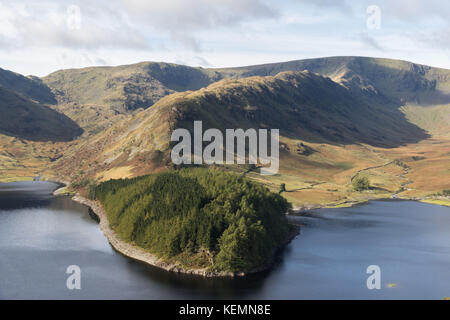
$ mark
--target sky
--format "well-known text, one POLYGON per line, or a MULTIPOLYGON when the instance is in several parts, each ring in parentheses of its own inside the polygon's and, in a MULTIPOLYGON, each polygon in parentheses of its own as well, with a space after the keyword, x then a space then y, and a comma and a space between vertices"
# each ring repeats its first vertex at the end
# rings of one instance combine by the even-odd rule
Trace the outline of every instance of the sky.
POLYGON ((94 66, 131 64, 143 61, 161 61, 203 67, 231 67, 330 56, 368 56, 407 60, 412 62, 450 69, 450 2, 438 0, 340 0, 161 0, 95 0, 39 0, 0 0, 0 68, 11 70, 22 74, 43 76, 60 69, 94 66))

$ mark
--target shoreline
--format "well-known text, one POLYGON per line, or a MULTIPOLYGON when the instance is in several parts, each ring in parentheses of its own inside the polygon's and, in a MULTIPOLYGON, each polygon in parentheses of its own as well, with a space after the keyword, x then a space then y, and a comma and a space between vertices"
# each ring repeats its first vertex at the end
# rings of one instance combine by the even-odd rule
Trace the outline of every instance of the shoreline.
MULTIPOLYGON (((349 207, 366 204, 372 201, 393 200, 397 200, 414 201, 431 204, 447 207, 450 207, 450 197, 440 196, 407 197, 400 197, 397 192, 388 197, 383 197, 379 198, 375 197, 370 197, 366 199, 358 201, 347 201, 336 203, 314 204, 293 207, 290 212, 287 213, 287 215, 292 214, 299 214, 303 212, 307 212, 311 210, 327 208, 328 209, 333 209, 349 207)), ((73 196, 76 194, 73 192, 66 192, 66 191, 70 184, 70 182, 64 181, 57 178, 51 178, 43 181, 52 182, 60 185, 52 192, 54 196, 66 195, 67 196, 73 196)), ((11 181, 12 182, 20 182, 21 180, 11 181)), ((31 180, 25 180, 28 181, 33 181, 31 180)))
POLYGON ((67 195, 66 190, 67 192, 67 189, 70 184, 69 182, 63 181, 53 180, 49 180, 47 181, 52 182, 58 184, 58 187, 53 191, 53 195, 56 196, 63 195, 67 195))
MULTIPOLYGON (((58 186, 53 192, 53 196, 70 196, 72 200, 88 207, 93 214, 98 218, 99 227, 108 241, 115 251, 129 258, 170 272, 187 274, 205 277, 206 278, 212 278, 244 276, 269 270, 275 264, 279 252, 285 248, 300 232, 300 226, 289 223, 291 229, 286 239, 275 249, 269 262, 262 266, 246 272, 228 272, 222 271, 220 272, 208 270, 207 268, 187 268, 182 266, 178 263, 169 263, 137 246, 133 244, 122 241, 117 235, 115 231, 110 228, 106 214, 98 201, 93 201, 83 197, 79 194, 69 194, 64 192, 69 183, 56 179, 46 180, 58 184, 58 186)), ((365 204, 371 201, 383 200, 400 201, 415 201, 443 206, 450 206, 450 200, 445 197, 446 203, 435 203, 426 198, 390 198, 369 199, 359 202, 349 202, 349 207, 365 204)), ((285 215, 292 216, 300 215, 311 210, 328 207, 325 205, 310 207, 295 207, 285 215)))
POLYGON ((381 198, 373 197, 369 197, 369 198, 357 201, 346 201, 337 203, 315 204, 299 206, 293 207, 290 212, 295 213, 307 212, 307 211, 319 209, 334 209, 350 207, 367 204, 372 201, 415 201, 425 203, 433 204, 443 206, 450 206, 450 198, 441 196, 435 196, 413 197, 400 197, 396 194, 394 194, 389 197, 379 197, 381 198), (440 199, 441 202, 446 202, 448 204, 438 203, 440 199))
POLYGON ((321 209, 331 209, 348 208, 367 204, 373 201, 413 201, 435 205, 446 207, 450 207, 450 198, 446 197, 416 197, 412 198, 388 197, 382 198, 372 198, 360 201, 353 201, 345 202, 337 204, 331 204, 315 205, 294 207, 286 214, 294 216, 314 210, 321 209))
POLYGON ((275 251, 270 262, 264 266, 247 272, 231 272, 221 271, 219 272, 211 271, 206 268, 199 269, 197 268, 186 268, 176 263, 169 263, 137 246, 133 244, 122 241, 117 235, 115 231, 110 226, 106 214, 99 202, 87 199, 78 194, 72 197, 73 202, 74 201, 86 206, 91 209, 94 214, 99 218, 99 226, 105 236, 112 247, 121 254, 127 257, 170 272, 188 274, 200 276, 208 278, 219 277, 228 277, 245 276, 249 274, 261 272, 270 268, 275 261, 275 257, 277 253, 294 239, 299 233, 299 226, 294 226, 285 241, 275 251))

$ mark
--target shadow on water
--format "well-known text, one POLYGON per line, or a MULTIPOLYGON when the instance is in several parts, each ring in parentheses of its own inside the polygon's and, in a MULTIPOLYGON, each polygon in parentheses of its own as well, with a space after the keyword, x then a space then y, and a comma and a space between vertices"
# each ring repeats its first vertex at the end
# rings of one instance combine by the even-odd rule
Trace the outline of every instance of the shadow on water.
POLYGON ((254 292, 260 292, 265 285, 266 280, 281 270, 286 258, 290 253, 290 247, 288 246, 278 252, 276 256, 272 267, 265 271, 248 275, 244 277, 234 277, 206 278, 201 276, 169 272, 156 267, 150 266, 138 261, 130 259, 130 263, 139 265, 140 272, 146 275, 151 282, 156 283, 165 287, 169 287, 180 292, 186 293, 183 298, 192 299, 252 299, 254 292))
POLYGON ((0 210, 9 210, 26 208, 37 207, 45 207, 51 204, 53 197, 52 192, 59 187, 59 184, 51 182, 32 181, 34 182, 20 182, 0 183, 0 210))

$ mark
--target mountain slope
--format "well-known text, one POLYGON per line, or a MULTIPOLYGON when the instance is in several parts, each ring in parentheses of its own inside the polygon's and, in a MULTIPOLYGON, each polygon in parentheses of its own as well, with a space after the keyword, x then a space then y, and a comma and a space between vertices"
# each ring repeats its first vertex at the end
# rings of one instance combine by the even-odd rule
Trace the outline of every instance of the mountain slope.
POLYGON ((42 83, 41 79, 32 76, 28 77, 6 70, 0 68, 0 86, 7 89, 14 91, 21 94, 26 97, 37 102, 47 104, 53 104, 57 102, 53 95, 49 87, 42 83))
POLYGON ((380 147, 391 147, 410 142, 416 142, 427 137, 426 133, 414 125, 410 124, 399 110, 377 104, 369 105, 345 87, 327 78, 306 71, 304 72, 284 72, 272 77, 253 77, 242 79, 225 79, 200 90, 176 93, 163 98, 150 108, 134 115, 130 120, 123 120, 74 151, 72 155, 57 164, 58 171, 78 172, 70 168, 75 161, 85 164, 78 170, 99 176, 97 172, 107 172, 117 168, 123 168, 131 175, 150 170, 169 164, 169 144, 171 131, 176 128, 186 128, 192 130, 194 120, 202 120, 204 130, 211 127, 223 130, 227 128, 279 128, 281 136, 306 141, 318 143, 346 144, 363 143, 380 147))
POLYGON ((222 80, 196 92, 185 94, 181 100, 177 100, 175 107, 177 111, 178 126, 189 128, 194 120, 202 119, 205 123, 204 127, 224 128, 280 128, 282 135, 299 138, 311 142, 320 142, 344 144, 357 143, 365 143, 376 146, 389 147, 408 142, 415 142, 428 136, 417 127, 408 123, 401 112, 384 105, 375 103, 369 104, 363 99, 343 86, 327 78, 307 72, 282 72, 273 77, 253 77, 236 80, 222 80))
POLYGON ((411 103, 425 106, 429 105, 450 103, 450 71, 397 60, 360 57, 330 57, 324 58, 310 59, 235 68, 212 69, 196 68, 173 64, 149 62, 113 67, 94 67, 79 69, 60 70, 42 78, 42 84, 49 87, 58 101, 58 110, 75 120, 89 133, 95 133, 114 124, 117 115, 126 115, 142 108, 146 109, 162 98, 173 93, 200 89, 220 80, 229 78, 237 79, 255 76, 274 76, 280 72, 308 70, 329 78, 346 87, 354 95, 368 104, 388 105, 393 109, 397 109, 403 105, 411 103))
MULTIPOLYGON (((62 70, 41 79, 6 72, 12 81, 2 81, 14 92, 12 85, 16 81, 17 95, 29 102, 41 101, 75 121, 86 132, 80 138, 68 143, 36 143, 0 135, 0 178, 28 175, 31 169, 35 175, 43 170, 51 176, 58 172, 60 179, 78 182, 93 178, 100 180, 145 174, 163 169, 170 164, 170 136, 173 129, 179 127, 191 127, 194 120, 203 120, 204 127, 235 128, 277 127, 281 129, 279 175, 265 179, 250 171, 248 175, 277 191, 281 182, 285 183, 287 191, 285 196, 301 204, 316 203, 345 202, 365 195, 356 195, 348 189, 349 180, 360 171, 371 175, 375 193, 385 197, 408 185, 403 194, 421 196, 448 188, 448 174, 450 121, 448 117, 450 102, 450 71, 396 60, 358 57, 331 57, 235 68, 215 69, 194 68, 172 64, 145 62, 133 65, 62 70), (402 166, 392 164, 395 159, 410 167, 408 175, 402 166), (58 101, 52 105, 51 96, 58 101)), ((247 170, 233 166, 230 170, 247 170)), ((8 119, 16 120, 12 114, 8 119)))
POLYGON ((82 131, 79 126, 66 116, 43 105, 37 103, 15 92, 0 86, 0 120, 0 133, 10 136, 36 141, 66 141, 71 140, 82 133, 82 131))
POLYGON ((275 75, 280 72, 287 71, 297 71, 308 70, 329 77, 335 81, 341 83, 350 89, 361 89, 372 95, 382 95, 393 102, 402 103, 410 101, 427 104, 445 101, 450 102, 450 70, 430 67, 405 61, 388 59, 364 57, 328 57, 324 58, 309 59, 236 68, 216 69, 221 75, 229 77, 242 77, 275 75))
POLYGON ((94 134, 111 126, 117 121, 138 109, 146 109, 163 97, 178 91, 195 90, 208 85, 220 78, 217 72, 204 69, 165 63, 143 62, 137 64, 112 67, 93 67, 78 69, 61 70, 42 78, 42 82, 51 89, 58 102, 56 109, 62 112, 77 122, 85 131, 87 135, 94 134))
POLYGON ((174 64, 149 62, 113 67, 94 67, 79 69, 60 70, 42 78, 43 83, 51 89, 60 103, 93 104, 107 105, 120 112, 140 108, 147 108, 168 94, 189 90, 197 90, 224 78, 244 78, 254 76, 272 76, 285 71, 300 71, 307 70, 332 79, 357 93, 362 90, 365 95, 372 99, 376 97, 381 101, 393 103, 397 106, 406 102, 425 104, 448 103, 450 99, 450 70, 435 68, 399 60, 362 57, 327 57, 234 68, 209 69, 188 67, 174 64))
POLYGON ((94 67, 79 69, 60 70, 42 78, 43 82, 53 90, 60 104, 70 103, 107 105, 119 112, 124 112, 141 108, 147 108, 163 97, 177 91, 195 90, 205 86, 215 81, 217 76, 215 72, 202 69, 167 63, 144 62, 138 64, 113 67, 94 67))

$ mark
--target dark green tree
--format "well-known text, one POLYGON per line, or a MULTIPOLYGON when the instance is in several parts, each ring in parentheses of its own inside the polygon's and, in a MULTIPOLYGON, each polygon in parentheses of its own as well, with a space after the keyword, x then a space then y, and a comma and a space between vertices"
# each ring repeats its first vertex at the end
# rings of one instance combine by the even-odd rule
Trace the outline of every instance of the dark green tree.
POLYGON ((367 190, 370 189, 370 182, 368 178, 366 177, 357 177, 353 179, 352 183, 354 190, 359 191, 367 190))

